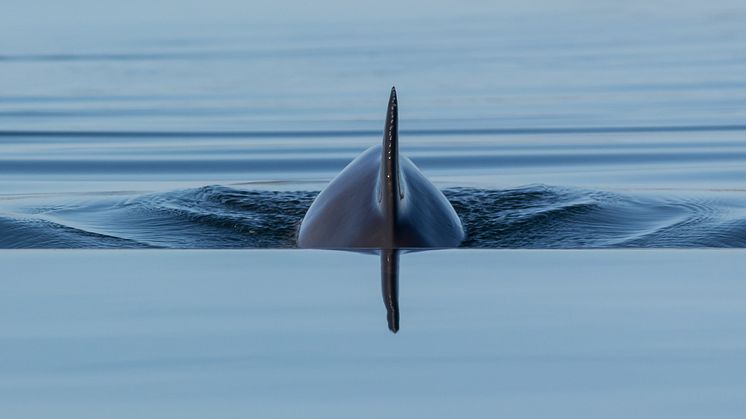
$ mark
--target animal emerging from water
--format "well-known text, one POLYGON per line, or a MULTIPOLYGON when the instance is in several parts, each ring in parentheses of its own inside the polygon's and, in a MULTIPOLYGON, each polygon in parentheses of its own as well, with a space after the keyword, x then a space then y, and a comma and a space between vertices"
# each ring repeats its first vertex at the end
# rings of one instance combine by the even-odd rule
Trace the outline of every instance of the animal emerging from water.
POLYGON ((427 179, 411 160, 399 154, 398 117, 398 104, 396 90, 392 88, 388 104, 382 143, 366 150, 343 169, 316 198, 308 210, 300 225, 297 243, 300 248, 355 250, 378 250, 381 256, 382 290, 387 310, 389 328, 395 333, 399 327, 398 292, 398 268, 399 250, 408 250, 457 247, 465 237, 460 218, 442 192, 427 179))
POLYGON ((301 224, 298 236, 298 247, 309 248, 349 249, 355 248, 374 249, 393 249, 440 248, 457 246, 464 238, 462 225, 454 209, 446 198, 421 172, 411 160, 399 154, 398 145, 398 108, 396 90, 392 88, 388 106, 382 145, 371 146, 340 172, 317 197, 308 210, 301 224))

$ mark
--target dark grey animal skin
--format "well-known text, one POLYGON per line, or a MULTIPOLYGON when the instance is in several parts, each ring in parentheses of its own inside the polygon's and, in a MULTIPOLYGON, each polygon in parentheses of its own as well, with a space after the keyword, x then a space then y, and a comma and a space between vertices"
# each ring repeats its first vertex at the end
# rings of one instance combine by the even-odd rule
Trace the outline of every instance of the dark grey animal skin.
POLYGON ((300 248, 311 248, 353 250, 378 250, 381 258, 381 282, 383 298, 387 311, 388 328, 395 333, 399 330, 398 279, 399 254, 401 249, 445 248, 458 246, 464 238, 462 225, 455 211, 447 199, 419 170, 411 160, 398 154, 398 107, 396 91, 392 88, 388 106, 382 144, 369 148, 349 164, 316 198, 307 212, 300 226, 297 243, 300 248))
POLYGON ((297 245, 304 248, 347 249, 401 249, 444 248, 458 246, 464 237, 462 225, 455 211, 447 199, 420 171, 410 159, 398 154, 398 109, 396 91, 392 88, 389 103, 382 145, 371 147, 351 162, 317 197, 307 212, 300 226, 297 245))

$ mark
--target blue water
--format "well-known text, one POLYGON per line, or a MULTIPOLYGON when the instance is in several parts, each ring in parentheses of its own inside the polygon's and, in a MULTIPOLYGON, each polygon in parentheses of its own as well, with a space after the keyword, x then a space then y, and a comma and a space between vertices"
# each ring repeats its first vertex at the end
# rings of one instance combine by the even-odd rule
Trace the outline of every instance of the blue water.
POLYGON ((457 418, 669 418, 740 417, 746 406, 744 250, 660 249, 746 246, 746 2, 739 0, 694 1, 476 0, 274 1, 252 0, 3 0, 0 5, 0 418, 382 418, 452 417, 457 418), (292 250, 299 221, 318 192, 355 156, 380 140, 390 86, 398 90, 402 150, 449 198, 467 230, 461 249, 407 253, 395 259, 348 252, 292 250), (400 332, 389 332, 393 294, 399 295, 400 332), (159 248, 246 249, 252 250, 163 250, 159 248))
POLYGON ((148 6, 136 2, 104 8, 81 0, 65 6, 49 3, 43 17, 32 6, 13 1, 0 24, 0 248, 86 247, 158 247, 181 248, 293 247, 296 227, 315 194, 357 154, 380 140, 388 89, 395 84, 399 90, 402 149, 450 198, 468 231, 464 247, 498 248, 669 247, 743 247, 746 242, 746 13, 744 4, 721 1, 704 5, 686 1, 672 8, 640 2, 620 4, 476 4, 456 9, 446 3, 361 5, 360 15, 331 0, 310 5, 250 5, 224 0, 214 5, 181 6, 167 2, 148 6))
MULTIPOLYGON (((7 198, 2 203, 9 215, 0 216, 0 246, 12 248, 119 248, 142 247, 187 248, 286 248, 295 247, 297 229, 304 214, 315 196, 316 192, 259 191, 220 186, 219 185, 157 193, 138 193, 128 192, 54 195, 46 194, 7 198)), ((463 222, 467 235, 462 247, 494 248, 669 247, 746 247, 746 203, 741 196, 708 198, 708 194, 693 198, 663 198, 647 195, 639 196, 536 185, 512 189, 449 188, 444 190, 463 222)))
POLYGON ((387 330, 380 290, 378 258, 349 252, 294 250, 189 251, 7 250, 0 252, 0 416, 11 418, 291 418, 522 418, 738 418, 746 407, 746 288, 743 282, 744 250, 575 250, 457 250, 405 254, 401 261, 402 328, 396 336, 387 330))

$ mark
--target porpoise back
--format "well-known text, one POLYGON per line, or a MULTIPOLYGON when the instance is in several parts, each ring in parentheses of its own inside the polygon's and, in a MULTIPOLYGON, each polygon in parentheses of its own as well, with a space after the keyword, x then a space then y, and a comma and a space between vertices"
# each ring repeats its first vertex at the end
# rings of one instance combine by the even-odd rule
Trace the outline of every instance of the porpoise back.
POLYGON ((297 245, 304 248, 351 249, 406 249, 455 247, 464 239, 464 233, 461 223, 455 211, 447 199, 420 171, 411 160, 398 154, 398 108, 396 90, 392 88, 388 106, 382 144, 370 148, 361 154, 336 176, 316 198, 307 212, 300 226, 297 245))

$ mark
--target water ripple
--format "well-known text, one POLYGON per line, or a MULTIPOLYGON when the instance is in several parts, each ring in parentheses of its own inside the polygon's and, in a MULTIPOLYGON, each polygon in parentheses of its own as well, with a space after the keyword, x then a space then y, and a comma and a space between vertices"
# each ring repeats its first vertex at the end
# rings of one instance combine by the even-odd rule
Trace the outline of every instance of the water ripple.
MULTIPOLYGON (((58 247, 89 248, 163 247, 170 248, 295 248, 295 236, 300 221, 316 195, 309 191, 263 191, 236 189, 224 186, 206 186, 201 188, 126 196, 114 194, 68 198, 43 197, 44 203, 31 196, 3 200, 8 208, 0 208, 0 248, 54 248, 58 247)), ((746 217, 732 210, 738 203, 699 198, 659 198, 538 185, 533 185, 514 189, 500 190, 468 188, 451 188, 444 191, 463 221, 468 236, 461 246, 471 248, 549 248, 674 247, 746 247, 746 217)))

